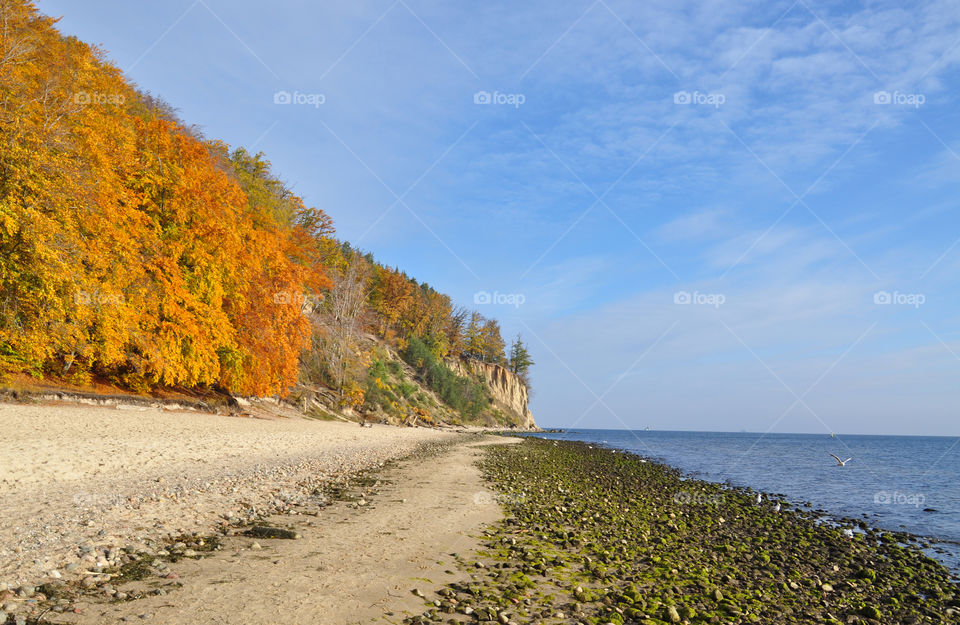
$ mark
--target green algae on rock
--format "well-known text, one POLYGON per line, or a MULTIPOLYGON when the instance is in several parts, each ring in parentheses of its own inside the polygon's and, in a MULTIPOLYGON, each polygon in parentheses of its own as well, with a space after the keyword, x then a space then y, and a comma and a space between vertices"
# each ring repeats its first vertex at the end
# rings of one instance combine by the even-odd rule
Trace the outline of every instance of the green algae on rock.
POLYGON ((471 580, 446 586, 424 614, 406 619, 407 624, 487 622, 500 624, 559 623, 659 625, 669 623, 960 623, 960 590, 944 567, 910 544, 909 535, 884 533, 868 528, 850 537, 843 532, 857 522, 818 523, 814 514, 787 506, 777 515, 769 505, 756 505, 752 491, 687 478, 673 468, 642 461, 636 456, 579 443, 525 439, 521 445, 487 446, 481 468, 495 489, 506 517, 486 532, 485 548, 474 561, 457 560, 471 580))

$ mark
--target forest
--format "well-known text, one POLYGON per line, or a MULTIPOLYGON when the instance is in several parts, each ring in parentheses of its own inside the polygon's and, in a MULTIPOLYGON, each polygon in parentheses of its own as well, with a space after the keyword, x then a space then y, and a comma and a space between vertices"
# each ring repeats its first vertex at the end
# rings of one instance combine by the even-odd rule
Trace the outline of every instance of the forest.
POLYGON ((322 384, 336 391, 344 404, 362 408, 377 379, 369 374, 377 359, 367 339, 372 336, 403 356, 426 380, 432 379, 450 405, 470 411, 479 390, 441 375, 436 367, 446 359, 471 358, 508 367, 526 382, 532 360, 519 336, 508 352, 497 321, 454 305, 446 295, 336 238, 332 218, 323 210, 307 206, 272 169, 267 157, 212 139, 180 120, 174 107, 129 82, 101 50, 58 32, 55 23, 26 0, 0 0, 0 376, 18 374, 60 379, 82 385, 98 379, 142 393, 161 388, 207 388, 245 396, 285 396, 299 383, 322 384))

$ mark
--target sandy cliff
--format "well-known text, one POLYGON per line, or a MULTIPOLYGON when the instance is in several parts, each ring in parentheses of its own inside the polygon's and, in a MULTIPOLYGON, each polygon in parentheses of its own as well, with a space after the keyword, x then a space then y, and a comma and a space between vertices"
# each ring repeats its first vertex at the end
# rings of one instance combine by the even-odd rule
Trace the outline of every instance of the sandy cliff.
POLYGON ((494 400, 494 406, 506 414, 519 428, 528 429, 539 429, 528 406, 529 399, 528 390, 518 376, 501 366, 470 359, 461 359, 448 364, 459 374, 484 380, 494 400))

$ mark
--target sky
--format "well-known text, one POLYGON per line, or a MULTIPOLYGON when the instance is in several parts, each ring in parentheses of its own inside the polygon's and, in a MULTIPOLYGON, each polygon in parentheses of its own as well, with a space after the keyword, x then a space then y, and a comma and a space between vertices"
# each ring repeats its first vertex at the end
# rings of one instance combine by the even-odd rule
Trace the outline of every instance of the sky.
POLYGON ((193 0, 138 3, 121 0, 39 0, 40 11, 60 18, 60 31, 98 45, 141 89, 163 97, 209 137, 264 153, 299 195, 334 218, 340 236, 453 297, 455 302, 499 319, 508 338, 521 333, 534 355, 532 408, 540 426, 783 432, 960 435, 960 292, 960 122, 960 5, 955 1, 840 1, 602 0, 456 3, 433 0, 352 0, 348 2, 193 0))

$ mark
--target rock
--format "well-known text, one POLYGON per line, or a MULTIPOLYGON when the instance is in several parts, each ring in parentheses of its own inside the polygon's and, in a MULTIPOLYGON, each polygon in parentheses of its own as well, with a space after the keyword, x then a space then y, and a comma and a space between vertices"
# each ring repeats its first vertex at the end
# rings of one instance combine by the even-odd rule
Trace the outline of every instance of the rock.
POLYGON ((260 538, 293 539, 300 539, 300 534, 292 530, 263 526, 254 526, 245 532, 249 536, 260 538))
POLYGON ((67 572, 71 572, 75 571, 79 568, 79 564, 76 562, 72 562, 67 564, 64 568, 67 572))
POLYGON ((17 596, 23 598, 28 598, 33 596, 37 592, 34 586, 24 585, 19 587, 17 591, 17 596))
POLYGON ((824 583, 821 585, 821 589, 825 592, 832 592, 834 589, 832 585, 828 583, 824 583))
POLYGON ((881 613, 879 609, 874 606, 870 606, 868 605, 861 609, 860 614, 866 617, 879 620, 883 618, 881 613))
POLYGON ((670 622, 675 623, 680 623, 682 619, 675 606, 669 606, 666 611, 666 615, 670 622))
POLYGON ((415 588, 410 591, 416 596, 422 598, 426 597, 425 596, 422 591, 421 591, 417 588, 415 588))

